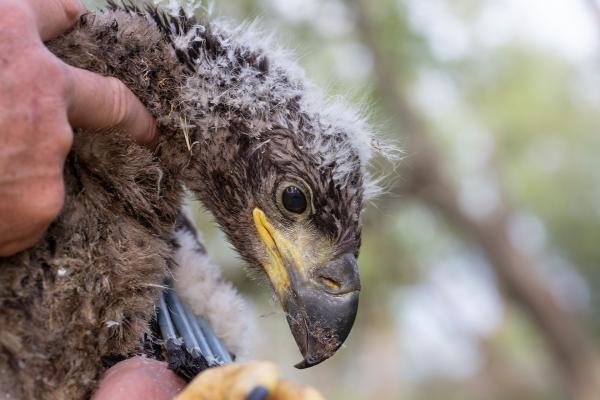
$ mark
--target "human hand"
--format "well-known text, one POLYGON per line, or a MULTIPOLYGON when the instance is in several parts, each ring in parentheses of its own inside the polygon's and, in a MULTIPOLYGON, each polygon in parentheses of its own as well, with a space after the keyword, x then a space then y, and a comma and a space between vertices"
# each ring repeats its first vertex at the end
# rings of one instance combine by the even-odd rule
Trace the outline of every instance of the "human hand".
POLYGON ((321 394, 311 387, 303 386, 279 379, 277 368, 271 363, 254 361, 243 363, 232 363, 202 371, 186 388, 186 383, 167 367, 165 362, 141 358, 134 358, 118 363, 107 371, 92 400, 217 400, 221 399, 244 400, 323 400, 321 394))
POLYGON ((141 144, 151 145, 156 137, 154 120, 142 104, 124 84, 115 78, 105 77, 67 65, 55 56, 42 43, 61 34, 73 25, 85 9, 80 0, 0 0, 0 257, 12 255, 34 244, 44 233, 47 227, 59 214, 64 201, 63 164, 73 139, 72 128, 103 129, 118 126, 141 144))
POLYGON ((91 400, 171 400, 184 388, 185 382, 168 369, 167 364, 159 361, 140 358, 134 358, 118 363, 107 371, 98 389, 91 400))

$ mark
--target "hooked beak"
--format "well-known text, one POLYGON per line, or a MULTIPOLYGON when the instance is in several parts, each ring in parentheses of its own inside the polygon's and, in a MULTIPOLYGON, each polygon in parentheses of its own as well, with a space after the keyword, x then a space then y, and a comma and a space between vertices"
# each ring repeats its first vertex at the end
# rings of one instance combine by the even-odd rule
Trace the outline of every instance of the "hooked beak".
POLYGON ((333 355, 346 339, 353 325, 357 311, 360 286, 360 280, 356 260, 352 254, 345 254, 324 264, 309 268, 304 265, 302 255, 313 249, 303 248, 301 244, 289 240, 270 223, 261 209, 255 208, 253 212, 254 223, 268 254, 268 260, 262 264, 286 313, 288 323, 304 360, 297 364, 296 368, 307 368, 318 364, 333 355))

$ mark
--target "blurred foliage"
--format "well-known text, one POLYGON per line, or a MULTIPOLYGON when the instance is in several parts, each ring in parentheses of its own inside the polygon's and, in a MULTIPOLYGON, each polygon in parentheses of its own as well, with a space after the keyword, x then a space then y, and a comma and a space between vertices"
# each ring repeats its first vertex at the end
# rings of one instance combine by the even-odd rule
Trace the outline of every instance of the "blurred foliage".
MULTIPOLYGON (((392 57, 399 84, 427 119, 433 138, 449 161, 449 170, 464 194, 465 206, 478 213, 495 201, 509 201, 516 209, 514 238, 525 251, 546 260, 542 272, 554 294, 584 322, 597 345, 600 336, 600 282, 600 162, 597 154, 600 147, 600 87, 596 49, 587 57, 571 57, 569 53, 501 25, 522 7, 528 9, 538 1, 410 0, 374 0, 369 3, 377 28, 376 35, 382 50, 392 57), (510 198, 498 199, 486 171, 490 168, 497 172, 510 198)), ((205 214, 199 212, 209 251, 244 294, 257 315, 255 348, 248 356, 276 360, 287 378, 316 385, 332 399, 562 399, 566 396, 539 335, 524 315, 504 300, 480 251, 464 241, 459 231, 422 204, 393 193, 386 196, 389 206, 379 209, 376 202, 368 209, 360 262, 363 285, 360 314, 347 344, 334 358, 305 372, 290 368, 300 358, 281 312, 264 287, 248 281, 239 261, 205 214)), ((280 45, 293 49, 310 77, 332 95, 340 94, 367 105, 376 127, 402 145, 403 136, 373 90, 373 59, 360 39, 353 1, 331 0, 215 0, 213 13, 242 19, 259 17, 266 31, 276 31, 280 45)), ((377 163, 389 188, 402 179, 402 166, 377 163)), ((552 7, 579 7, 573 1, 550 1, 538 21, 551 18, 552 7)), ((556 35, 576 24, 593 23, 583 18, 577 22, 564 20, 556 35)), ((407 160, 419 155, 406 153, 407 160)))

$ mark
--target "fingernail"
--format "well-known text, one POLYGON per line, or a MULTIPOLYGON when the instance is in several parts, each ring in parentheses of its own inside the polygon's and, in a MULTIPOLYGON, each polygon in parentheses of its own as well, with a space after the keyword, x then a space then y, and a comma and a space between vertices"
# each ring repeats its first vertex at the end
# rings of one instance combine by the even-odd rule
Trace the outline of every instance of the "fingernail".
POLYGON ((246 396, 246 400, 264 400, 268 397, 269 392, 267 388, 263 386, 257 386, 246 396))

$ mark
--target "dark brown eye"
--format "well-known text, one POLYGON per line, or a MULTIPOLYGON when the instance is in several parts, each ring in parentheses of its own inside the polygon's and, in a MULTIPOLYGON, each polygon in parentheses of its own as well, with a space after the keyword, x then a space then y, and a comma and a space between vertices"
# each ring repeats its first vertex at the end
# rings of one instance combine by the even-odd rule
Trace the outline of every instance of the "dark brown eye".
POLYGON ((306 210, 307 206, 307 202, 306 197, 302 191, 298 187, 294 186, 288 186, 283 190, 282 195, 282 203, 285 208, 289 211, 293 213, 302 214, 306 210))

